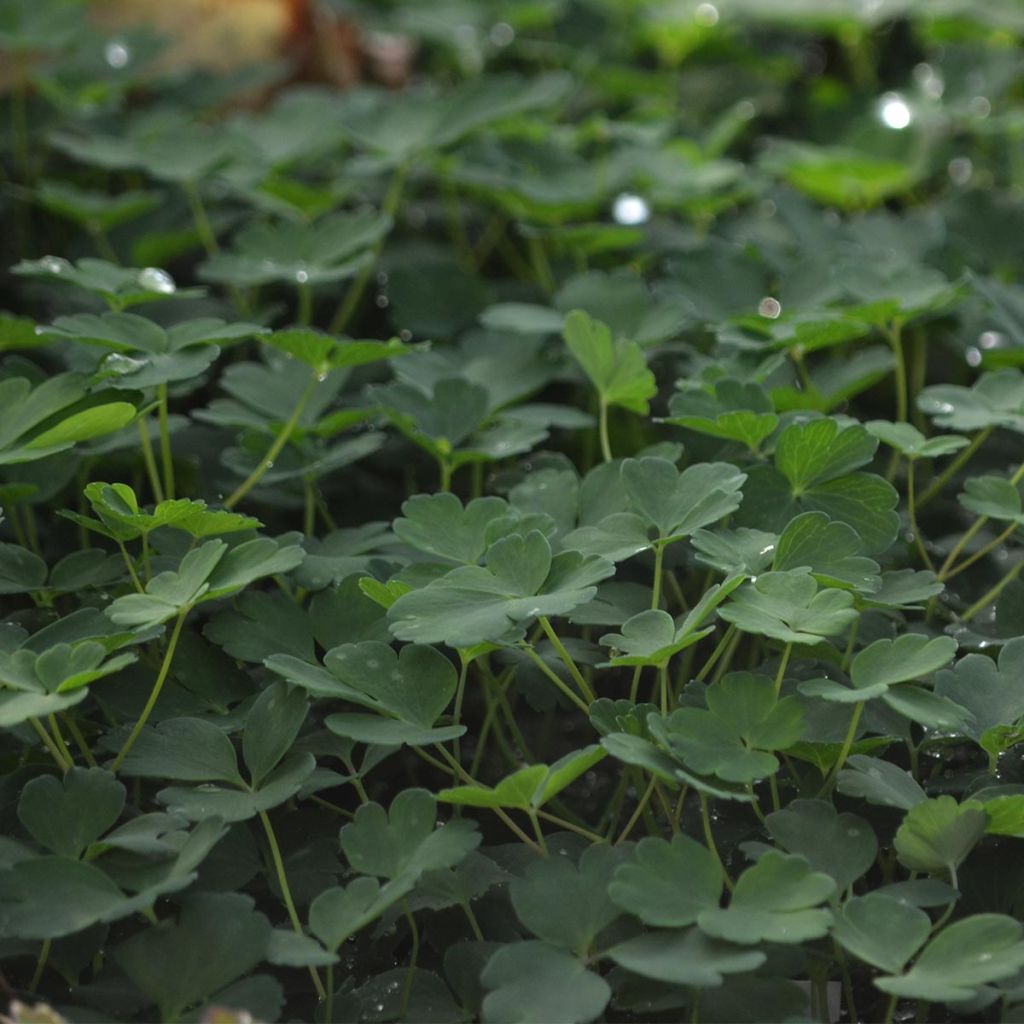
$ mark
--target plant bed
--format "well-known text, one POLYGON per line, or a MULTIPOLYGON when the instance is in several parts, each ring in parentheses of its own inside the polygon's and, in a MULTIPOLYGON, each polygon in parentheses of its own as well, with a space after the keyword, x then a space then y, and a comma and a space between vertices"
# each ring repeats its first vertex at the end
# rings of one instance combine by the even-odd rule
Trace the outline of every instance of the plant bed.
POLYGON ((0 346, 0 976, 11 1020, 456 1022, 1013 1021, 1024 1018, 1024 763, 1024 582, 1021 437, 1024 432, 1020 40, 1024 22, 1017 3, 600 2, 352 5, 354 23, 419 55, 403 88, 301 86, 283 61, 216 76, 162 64, 160 42, 140 27, 112 37, 79 3, 15 0, 0 13, 4 100, 0 346))

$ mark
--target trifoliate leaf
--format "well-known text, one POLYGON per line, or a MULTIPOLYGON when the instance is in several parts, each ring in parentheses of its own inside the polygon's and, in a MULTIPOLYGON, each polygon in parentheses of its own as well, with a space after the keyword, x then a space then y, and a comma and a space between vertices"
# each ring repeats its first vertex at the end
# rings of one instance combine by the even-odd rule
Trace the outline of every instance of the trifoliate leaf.
POLYGON ((987 815, 982 805, 974 800, 959 804, 953 796, 945 795, 917 803, 909 809, 895 836, 894 846, 901 863, 911 870, 934 873, 955 870, 985 833, 987 815))
POLYGON ((788 643, 817 644, 844 631, 858 616, 853 607, 853 597, 849 592, 837 589, 820 590, 812 575, 806 569, 765 573, 741 587, 719 611, 719 615, 745 632, 763 635, 788 643))
POLYGON ((967 438, 957 435, 944 435, 927 438, 914 426, 905 422, 895 423, 878 420, 865 423, 866 429, 874 436, 884 443, 895 449, 909 459, 934 458, 952 454, 967 446, 970 442, 967 438))
POLYGON ((643 838, 636 846, 632 860, 618 867, 608 892, 612 902, 622 909, 636 915, 647 924, 658 927, 681 927, 694 923, 702 910, 718 906, 723 884, 720 866, 706 847, 684 835, 673 836, 671 843, 656 837, 643 838))
POLYGON ((823 512, 806 512, 795 517, 784 529, 777 542, 772 569, 778 571, 807 567, 818 581, 826 585, 850 588, 871 594, 882 585, 878 563, 862 555, 863 545, 855 531, 845 523, 832 521, 823 512))
POLYGON ((966 432, 998 427, 1024 433, 1024 375, 1018 369, 1006 369, 995 372, 984 373, 971 388, 948 384, 934 385, 923 389, 918 396, 918 405, 922 412, 932 417, 936 425, 966 432))
POLYGON ((883 977, 875 980, 876 986, 891 995, 935 1001, 963 1001, 973 998, 984 985, 1015 976, 1024 964, 1024 929, 1014 918, 998 914, 977 914, 947 926, 925 947, 909 972, 899 977, 883 977))
POLYGON ((828 875, 812 871, 805 858, 769 851, 738 878, 728 908, 713 907, 703 910, 698 917, 698 925, 705 934, 742 945, 753 945, 762 941, 795 944, 825 935, 832 919, 829 911, 819 906, 835 892, 835 881, 828 875))
POLYGON ((831 934, 841 946, 856 957, 884 971, 898 972, 924 943, 931 932, 931 920, 924 911, 905 902, 876 892, 847 900, 835 915, 831 934))
POLYGON ((642 415, 648 413, 648 401, 658 392, 654 376, 647 367, 643 351, 635 341, 616 341, 606 325, 591 318, 585 311, 574 309, 566 315, 563 334, 567 346, 598 392, 601 402, 609 406, 620 406, 642 415))

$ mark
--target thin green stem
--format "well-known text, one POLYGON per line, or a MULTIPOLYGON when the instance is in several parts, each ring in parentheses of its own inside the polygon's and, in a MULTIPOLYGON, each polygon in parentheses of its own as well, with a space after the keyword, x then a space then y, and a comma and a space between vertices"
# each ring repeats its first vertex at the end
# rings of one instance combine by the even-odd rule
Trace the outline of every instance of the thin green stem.
POLYGON ((418 958, 420 942, 419 929, 407 899, 402 899, 403 910, 410 929, 411 941, 410 959, 398 1015, 399 1020, 405 1020, 408 1010, 418 958))
POLYGON ((221 250, 198 188, 194 182, 187 180, 182 183, 182 189, 185 195, 192 213, 194 224, 201 243, 209 256, 217 255, 221 250))
POLYGON ((42 741, 53 758, 62 774, 74 766, 71 762, 65 760, 62 753, 38 718, 34 716, 29 718, 29 723, 42 741))
POLYGON ((306 281, 302 281, 297 284, 297 308, 296 315, 298 324, 303 327, 309 326, 312 321, 313 311, 313 300, 314 296, 312 286, 306 281))
POLYGON ((946 581, 956 576, 996 548, 1011 536, 1019 527, 1018 522, 1014 522, 990 542, 960 563, 954 566, 943 576, 939 577, 940 581, 946 581))
POLYGON ((33 974, 29 984, 29 992, 35 994, 39 986, 48 961, 52 943, 51 939, 47 938, 42 943, 33 974))
MULTIPOLYGON (((260 811, 259 816, 265 832, 272 860, 284 903, 293 929, 297 935, 302 936, 304 932, 292 895, 279 845, 270 819, 266 811, 260 811)), ((318 996, 321 1001, 326 1000, 326 992, 316 969, 310 965, 308 969, 318 996)))
POLYGON ((137 574, 132 560, 123 542, 118 539, 117 544, 133 584, 138 593, 144 593, 144 588, 137 574))
POLYGON ((715 841, 711 825, 707 794, 700 793, 701 818, 705 841, 710 852, 718 865, 727 889, 731 892, 734 886, 722 860, 715 841))
POLYGON ((290 417, 259 463, 246 479, 226 500, 224 504, 229 509, 234 508, 252 489, 273 466, 274 462, 287 443, 295 429, 319 381, 319 375, 314 371, 295 406, 290 417))
POLYGON ((658 673, 661 711, 663 715, 667 715, 669 707, 669 690, 668 663, 667 661, 659 666, 658 673))
POLYGON ((865 701, 860 701, 855 705, 844 741, 836 761, 825 780, 818 794, 819 799, 831 792, 841 770, 854 744, 858 727, 865 705, 865 701))
POLYGON ((50 714, 47 719, 54 740, 64 759, 68 764, 73 766, 74 762, 74 758, 69 749, 60 729, 58 720, 56 714, 50 714))
POLYGON ((644 812, 653 794, 657 780, 653 775, 648 785, 632 814, 619 836, 615 841, 616 845, 620 844, 626 840, 634 827, 640 819, 644 812))
POLYGON ((842 671, 846 672, 849 668, 856 642, 860 621, 859 616, 852 624, 846 647, 843 656, 841 666, 842 671))
POLYGON ((605 837, 593 831, 552 813, 539 809, 535 812, 539 818, 586 838, 594 843, 603 843, 607 841, 605 837))
POLYGON ((792 653, 793 644, 791 642, 786 644, 775 678, 774 687, 776 698, 779 697, 786 670, 792 653))
POLYGON ((479 942, 484 942, 485 938, 480 926, 479 922, 471 906, 468 902, 460 904, 462 908, 475 938, 479 942))
MULTIPOLYGON (((330 323, 329 332, 333 334, 339 334, 343 332, 357 309, 364 292, 374 272, 377 257, 383 245, 383 237, 372 248, 370 257, 349 288, 330 323)), ((409 165, 404 163, 396 168, 382 203, 381 211, 384 216, 393 219, 400 202, 409 165)))
POLYGON ((437 459, 439 470, 439 491, 448 493, 451 489, 451 482, 453 467, 447 458, 443 457, 437 459))
POLYGON ((994 428, 989 427, 976 434, 969 446, 965 447, 940 475, 933 480, 920 496, 917 502, 917 510, 920 510, 942 491, 951 478, 965 465, 992 433, 994 428))
POLYGON ((148 699, 138 720, 111 766, 111 772, 116 773, 140 735, 155 706, 170 670, 177 644, 186 618, 192 606, 188 606, 180 611, 175 622, 162 663, 148 699))
POLYGON ((608 420, 608 404, 602 395, 599 401, 599 439, 602 456, 605 462, 610 462, 613 458, 610 442, 608 420))
POLYGON ((704 680, 732 641, 737 631, 737 627, 731 623, 724 633, 713 651, 700 670, 695 677, 695 680, 699 682, 704 680))
POLYGON ((589 704, 583 700, 550 668, 531 646, 527 645, 520 648, 526 653, 542 672, 559 690, 562 694, 579 708, 584 714, 589 716, 589 704))
POLYGON ((593 703, 596 698, 592 690, 573 659, 554 630, 548 618, 542 615, 537 618, 552 645, 565 665, 571 676, 588 704, 593 703))
POLYGON ((884 333, 894 356, 894 385, 896 405, 896 419, 900 422, 906 421, 908 409, 907 376, 905 359, 902 341, 902 327, 898 322, 894 322, 884 333))
MULTIPOLYGON (((470 660, 460 650, 460 670, 456 690, 452 725, 457 726, 461 725, 462 709, 470 660)), ((461 753, 460 738, 456 737, 453 741, 453 758, 461 763, 461 753)), ((453 774, 453 782, 457 782, 457 774, 453 774)))
POLYGON ((915 546, 925 566, 929 570, 934 571, 934 564, 925 546, 924 539, 917 521, 915 491, 915 459, 907 459, 907 483, 909 524, 913 535, 915 546))
POLYGON ((66 712, 62 712, 60 716, 64 722, 74 741, 80 750, 87 764, 91 767, 98 767, 98 764, 86 739, 72 716, 66 712))
POLYGON ((546 857, 549 853, 546 840, 536 811, 531 807, 526 813, 530 820, 538 845, 546 857))
POLYGON ((334 963, 326 965, 326 994, 324 1004, 324 1020, 325 1024, 332 1024, 334 1016, 333 1008, 334 1004, 334 963))
POLYGON ((895 1016, 895 1013, 898 1002, 898 996, 894 994, 890 996, 888 1000, 883 1024, 893 1024, 895 1016))
POLYGON ((654 548, 654 568, 651 605, 650 606, 652 610, 657 609, 660 605, 663 568, 664 552, 666 545, 663 543, 657 543, 654 548))
MULTIPOLYGON (((520 828, 502 808, 490 808, 503 823, 526 845, 539 855, 544 855, 543 849, 520 828)), ((456 769, 459 775, 467 784, 480 787, 481 783, 466 772, 451 756, 447 749, 439 744, 435 744, 435 748, 445 761, 452 767, 456 769)), ((413 746, 413 750, 430 763, 444 771, 437 761, 418 747, 413 746)))
POLYGON ((164 499, 164 493, 146 420, 141 419, 137 421, 140 437, 140 444, 147 475, 155 502, 160 504, 164 499))
POLYGON ((1024 569, 1024 558, 1015 565, 988 591, 965 611, 959 617, 961 622, 969 621, 982 610, 998 598, 1002 592, 1024 569))
POLYGON ((163 473, 163 488, 166 498, 171 499, 175 498, 175 483, 173 457, 169 426, 168 392, 166 383, 162 383, 157 388, 161 458, 163 473))

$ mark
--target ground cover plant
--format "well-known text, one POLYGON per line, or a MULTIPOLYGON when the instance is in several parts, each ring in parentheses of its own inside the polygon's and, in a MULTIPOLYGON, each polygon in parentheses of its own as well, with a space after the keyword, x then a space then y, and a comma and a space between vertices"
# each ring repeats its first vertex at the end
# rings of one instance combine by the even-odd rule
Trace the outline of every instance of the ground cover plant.
POLYGON ((520 0, 366 4, 349 12, 368 30, 419 40, 414 75, 402 89, 291 84, 285 63, 216 76, 161 64, 161 42, 142 30, 111 36, 75 0, 7 0, 0 10, 4 103, 0 332, 0 984, 10 1020, 455 1022, 1024 1020, 1024 503, 1024 338, 1021 6, 1014 0, 718 0, 520 0))

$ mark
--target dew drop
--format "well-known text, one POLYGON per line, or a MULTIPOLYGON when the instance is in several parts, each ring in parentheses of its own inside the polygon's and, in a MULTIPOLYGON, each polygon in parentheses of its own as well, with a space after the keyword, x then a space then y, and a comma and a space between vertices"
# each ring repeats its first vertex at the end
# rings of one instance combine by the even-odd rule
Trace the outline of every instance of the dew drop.
POLYGON ((127 66, 131 58, 131 54, 129 48, 122 42, 118 40, 112 40, 106 44, 104 51, 104 58, 107 64, 113 69, 118 70, 127 66))
POLYGON ((695 8, 694 17, 699 24, 710 27, 718 23, 720 15, 716 5, 705 2, 700 4, 695 8))
POLYGON ((980 365, 982 361, 982 353, 976 346, 971 346, 966 349, 965 355, 965 359, 968 365, 972 367, 976 367, 980 365))
POLYGON ((944 92, 945 84, 941 75, 929 63, 923 62, 914 67, 914 77, 922 91, 929 99, 936 100, 940 99, 944 92))
POLYGON ((910 108, 904 99, 898 93, 885 93, 879 101, 877 111, 878 117, 886 127, 895 130, 902 130, 908 127, 913 119, 910 108))
POLYGON ((295 279, 299 284, 303 284, 307 283, 309 279, 308 271, 301 269, 295 271, 295 279))
POLYGON ((647 222, 650 216, 650 209, 648 203, 641 196, 631 193, 622 193, 614 200, 612 210, 612 218, 619 224, 629 226, 639 225, 647 222))
POLYGON ((387 296, 381 294, 377 296, 375 302, 378 308, 387 308, 389 305, 389 300, 387 296))
POLYGON ((176 290, 176 285, 170 274, 160 268, 148 267, 141 270, 138 276, 138 284, 146 290, 162 294, 173 294, 176 290))
POLYGON ((506 22, 498 22, 490 29, 489 36, 490 42, 496 47, 502 48, 511 44, 515 38, 515 31, 513 27, 506 22))
POLYGON ((48 255, 43 257, 39 262, 42 269, 49 273, 58 275, 70 268, 70 264, 63 258, 48 255))
POLYGON ((988 350, 1005 347, 1007 339, 1005 335, 1000 332, 994 331, 985 331, 979 336, 978 345, 981 349, 988 350))
POLYGON ((758 306, 758 311, 761 316, 770 319, 777 319, 780 315, 782 311, 781 303, 773 297, 767 296, 762 299, 758 306))
POLYGON ((970 158, 965 156, 957 156, 950 160, 947 169, 947 173, 954 184, 962 186, 968 184, 972 177, 974 169, 973 164, 970 158))
POLYGON ((412 332, 407 329, 403 329, 399 331, 399 337, 402 342, 409 342, 412 338, 412 332))
POLYGON ((977 118, 982 119, 987 118, 991 112, 991 104, 987 97, 983 96, 976 96, 970 101, 969 108, 972 115, 977 118))

